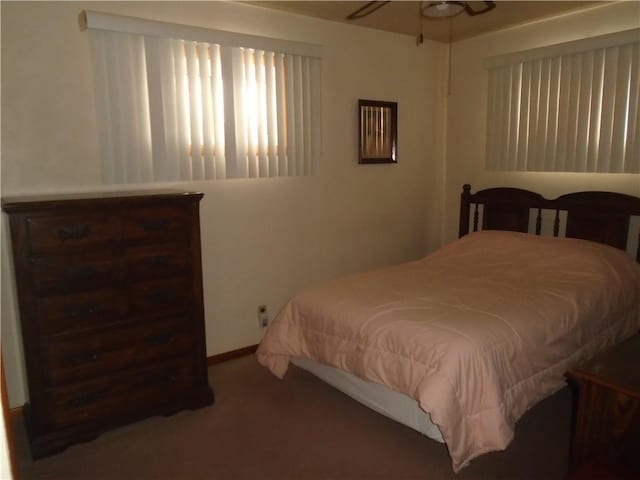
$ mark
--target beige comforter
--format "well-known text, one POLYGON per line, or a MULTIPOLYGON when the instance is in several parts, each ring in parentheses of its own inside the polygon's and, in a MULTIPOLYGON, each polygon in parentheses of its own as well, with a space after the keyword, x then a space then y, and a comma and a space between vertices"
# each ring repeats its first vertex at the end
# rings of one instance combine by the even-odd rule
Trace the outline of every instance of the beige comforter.
POLYGON ((280 378, 284 376, 291 356, 303 356, 350 372, 414 398, 439 428, 447 444, 455 472, 486 451, 505 449, 512 439, 515 423, 529 407, 562 387, 567 369, 606 347, 622 340, 640 329, 640 266, 621 251, 583 240, 550 238, 509 232, 488 231, 473 233, 420 260, 336 280, 296 295, 273 320, 258 350, 258 360, 280 378))

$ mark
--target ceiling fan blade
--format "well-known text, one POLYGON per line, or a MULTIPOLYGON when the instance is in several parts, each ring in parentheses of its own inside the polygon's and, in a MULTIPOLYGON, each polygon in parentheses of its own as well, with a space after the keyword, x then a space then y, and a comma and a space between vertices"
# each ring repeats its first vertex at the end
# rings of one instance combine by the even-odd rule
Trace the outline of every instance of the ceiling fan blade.
POLYGON ((388 3, 390 1, 370 1, 362 7, 350 14, 346 18, 347 20, 351 20, 363 18, 369 15, 388 3))
POLYGON ((485 7, 482 9, 478 10, 474 10, 469 4, 469 2, 464 2, 464 6, 465 10, 468 15, 473 16, 479 15, 487 12, 495 8, 495 6, 496 6, 494 1, 484 1, 485 7))

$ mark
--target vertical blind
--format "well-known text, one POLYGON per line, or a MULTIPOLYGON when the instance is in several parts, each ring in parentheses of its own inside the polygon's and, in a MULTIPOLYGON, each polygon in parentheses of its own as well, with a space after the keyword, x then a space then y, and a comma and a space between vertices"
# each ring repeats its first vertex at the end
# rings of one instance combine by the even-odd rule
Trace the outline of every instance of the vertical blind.
POLYGON ((602 38, 602 45, 598 46, 598 38, 589 40, 589 45, 579 42, 546 48, 488 61, 489 73, 487 149, 487 167, 496 170, 631 173, 640 173, 640 131, 639 110, 640 88, 640 31, 635 30, 618 35, 609 35, 602 38))
POLYGON ((259 37, 245 36, 223 32, 200 29, 187 30, 167 24, 87 12, 95 79, 99 134, 101 141, 104 178, 107 183, 119 183, 306 175, 314 173, 320 152, 320 58, 316 55, 281 52, 236 45, 240 43, 255 44, 259 37), (201 39, 217 36, 224 40, 218 43, 201 39), (175 33, 196 39, 175 38, 175 33))

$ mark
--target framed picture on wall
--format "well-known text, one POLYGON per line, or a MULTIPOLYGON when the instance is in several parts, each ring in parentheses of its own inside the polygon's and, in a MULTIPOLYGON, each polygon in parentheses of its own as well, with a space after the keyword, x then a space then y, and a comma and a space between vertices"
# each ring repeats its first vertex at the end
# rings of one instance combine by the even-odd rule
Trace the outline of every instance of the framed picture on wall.
POLYGON ((397 102, 391 102, 359 99, 358 103, 359 121, 359 164, 397 163, 397 102))

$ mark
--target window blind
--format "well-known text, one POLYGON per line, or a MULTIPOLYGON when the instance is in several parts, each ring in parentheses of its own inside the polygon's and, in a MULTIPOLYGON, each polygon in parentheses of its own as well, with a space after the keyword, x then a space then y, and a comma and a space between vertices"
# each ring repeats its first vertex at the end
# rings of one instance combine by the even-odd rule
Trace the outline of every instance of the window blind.
POLYGON ((639 113, 640 81, 640 29, 491 59, 485 63, 489 70, 489 81, 487 123, 487 167, 494 170, 624 173, 640 173, 640 130, 639 113))
POLYGON ((106 183, 119 183, 306 175, 314 173, 320 153, 320 49, 311 45, 123 17, 86 12, 93 58, 99 131, 101 140, 104 176, 106 183), (282 51, 265 50, 261 46, 276 47, 282 51), (244 42, 251 47, 237 45, 244 42))

